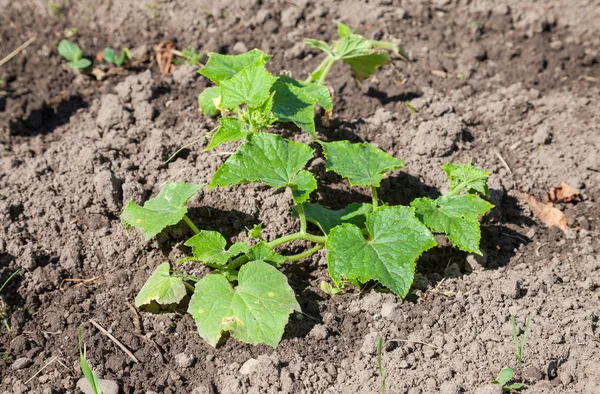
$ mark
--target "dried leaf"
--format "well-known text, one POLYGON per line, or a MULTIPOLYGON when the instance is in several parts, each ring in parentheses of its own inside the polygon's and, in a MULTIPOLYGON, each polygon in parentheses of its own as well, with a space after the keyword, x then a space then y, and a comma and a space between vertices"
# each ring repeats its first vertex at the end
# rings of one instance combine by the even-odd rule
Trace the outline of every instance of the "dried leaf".
POLYGON ((446 78, 447 77, 447 73, 441 70, 433 70, 431 71, 432 75, 442 78, 446 78))
POLYGON ((175 48, 174 43, 170 40, 166 40, 159 43, 154 49, 155 54, 157 62, 159 66, 162 75, 168 74, 174 71, 174 66, 172 63, 173 54, 172 52, 175 48))
POLYGON ((567 223, 567 219, 563 212, 554 207, 552 203, 546 203, 538 201, 535 197, 525 193, 521 195, 527 202, 531 208, 535 216, 536 216, 548 227, 556 226, 562 230, 565 234, 571 234, 573 230, 568 227, 567 223))
POLYGON ((579 191, 562 181, 559 187, 552 187, 548 195, 549 201, 555 204, 558 203, 568 202, 581 201, 581 197, 579 191))

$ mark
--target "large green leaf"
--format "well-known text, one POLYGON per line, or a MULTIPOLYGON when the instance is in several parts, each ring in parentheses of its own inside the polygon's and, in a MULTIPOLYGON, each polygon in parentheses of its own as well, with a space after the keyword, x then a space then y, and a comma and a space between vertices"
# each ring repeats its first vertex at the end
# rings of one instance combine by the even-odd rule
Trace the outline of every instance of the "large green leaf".
POLYGON ((487 183, 489 172, 478 168, 472 165, 472 163, 458 164, 447 163, 441 167, 445 172, 450 181, 450 189, 459 188, 460 190, 464 190, 470 193, 477 192, 487 196, 489 196, 489 191, 487 183))
POLYGON ((213 81, 218 84, 229 79, 245 68, 251 65, 264 65, 271 57, 271 56, 258 49, 253 49, 246 53, 238 55, 224 55, 216 53, 208 53, 209 59, 205 66, 198 72, 213 81))
POLYGON ((436 242, 432 234, 415 216, 412 208, 401 206, 382 207, 367 216, 366 225, 369 235, 366 240, 360 229, 352 224, 343 224, 332 229, 329 234, 326 244, 328 251, 328 269, 331 277, 339 287, 343 278, 358 285, 371 280, 376 280, 402 298, 407 295, 414 278, 415 266, 415 260, 425 251, 435 246, 436 242))
POLYGON ((248 245, 244 242, 236 242, 228 249, 226 249, 226 240, 219 232, 202 230, 184 243, 184 245, 191 247, 192 251, 193 257, 183 259, 183 261, 197 261, 214 264, 224 265, 231 258, 241 254, 245 254, 248 250, 248 245))
POLYGON ((135 306, 138 307, 149 304, 154 301, 161 305, 178 304, 186 295, 186 288, 181 278, 175 277, 170 275, 170 270, 169 263, 165 262, 160 265, 147 280, 138 294, 135 299, 135 306))
POLYGON ((294 293, 288 283, 285 275, 264 261, 259 260, 250 262, 241 267, 237 280, 239 285, 234 289, 225 277, 219 274, 209 274, 197 282, 195 292, 191 298, 188 310, 196 322, 200 336, 208 342, 211 346, 216 347, 224 331, 229 331, 232 336, 245 343, 264 343, 275 348, 280 341, 290 314, 295 310, 300 312, 300 307, 295 298, 294 293))
POLYGON ((221 93, 221 108, 232 109, 242 104, 246 104, 250 107, 257 107, 264 103, 271 95, 270 89, 276 79, 267 71, 263 65, 256 66, 252 65, 247 67, 229 79, 220 83, 221 93))
POLYGON ((216 132, 212 138, 209 144, 205 150, 209 150, 214 148, 224 143, 229 142, 241 140, 245 138, 248 132, 244 128, 244 124, 239 118, 229 117, 223 117, 219 119, 219 126, 216 132))
POLYGON ((428 227, 434 232, 439 233, 445 233, 452 244, 464 251, 481 254, 479 246, 481 236, 478 216, 482 216, 494 206, 476 195, 466 194, 465 195, 443 196, 435 200, 428 198, 419 198, 414 200, 411 204, 415 209, 417 217, 428 227))
POLYGON ((146 240, 150 239, 159 233, 168 226, 176 224, 181 221, 187 212, 187 208, 184 204, 204 186, 182 182, 170 182, 165 184, 157 196, 147 201, 142 207, 131 200, 127 204, 121 215, 121 218, 125 224, 127 229, 134 227, 140 229, 143 233, 146 240))
MULTIPOLYGON (((366 214, 372 212, 372 205, 364 203, 352 203, 343 209, 337 210, 332 210, 317 204, 304 203, 304 210, 306 219, 310 222, 318 226, 324 234, 328 235, 332 228, 344 223, 351 223, 361 228, 365 228, 366 214)), ((293 207, 293 216, 298 217, 297 207, 293 207)))
POLYGON ((276 188, 291 187, 294 193, 294 199, 297 203, 305 201, 316 187, 316 182, 310 173, 301 170, 313 156, 314 150, 307 145, 288 140, 276 135, 268 133, 257 133, 248 135, 246 142, 240 146, 237 152, 226 160, 216 172, 208 188, 220 187, 253 182, 260 182, 276 188))
POLYGON ((83 52, 80 47, 76 44, 68 40, 62 39, 57 47, 58 53, 70 62, 75 62, 81 59, 83 55, 83 52))
POLYGON ((217 86, 206 88, 199 96, 198 101, 199 107, 203 114, 207 116, 212 117, 219 115, 220 111, 217 107, 217 102, 220 102, 220 88, 217 86))
POLYGON ((337 142, 322 143, 324 153, 326 160, 326 169, 337 173, 343 177, 349 180, 351 185, 360 186, 379 186, 384 174, 390 171, 403 168, 405 164, 402 160, 397 159, 382 150, 375 147, 367 143, 351 143, 348 141, 335 141, 337 142))

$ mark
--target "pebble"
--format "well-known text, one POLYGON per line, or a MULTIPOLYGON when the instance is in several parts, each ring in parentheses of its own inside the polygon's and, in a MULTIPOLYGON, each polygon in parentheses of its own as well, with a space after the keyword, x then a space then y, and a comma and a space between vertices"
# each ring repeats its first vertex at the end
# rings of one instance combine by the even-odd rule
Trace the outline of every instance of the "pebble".
POLYGON ((391 302, 387 302, 382 305, 381 312, 381 316, 386 319, 392 321, 396 321, 402 318, 402 312, 399 304, 391 302))
POLYGON ((551 143, 552 139, 552 134, 549 127, 544 125, 543 125, 539 127, 538 128, 533 137, 533 143, 536 145, 546 145, 551 143))
POLYGON ((487 265, 487 253, 482 250, 482 255, 472 254, 468 255, 466 259, 465 270, 468 272, 472 272, 484 270, 487 265))
POLYGON ((26 357, 22 357, 15 360, 11 366, 12 370, 18 370, 23 369, 27 367, 32 363, 31 359, 26 357))
MULTIPOLYGON (((119 385, 114 381, 110 380, 100 379, 99 383, 102 390, 103 394, 119 394, 119 385)), ((77 387, 85 394, 94 394, 94 391, 87 380, 84 378, 80 378, 77 383, 77 387)))
POLYGON ((175 362, 179 368, 187 368, 191 367, 194 363, 195 361, 195 357, 187 354, 185 353, 180 353, 176 355, 175 356, 175 362))
POLYGON ((239 371, 241 375, 248 375, 256 371, 260 363, 257 359, 252 358, 248 360, 241 366, 241 367, 239 371))
POLYGON ((329 330, 328 329, 325 325, 319 324, 313 327, 310 332, 309 335, 311 337, 318 340, 323 340, 327 338, 329 334, 329 330))
POLYGON ((487 384, 487 385, 477 388, 474 392, 474 394, 502 394, 502 389, 500 385, 492 384, 487 384))
POLYGON ((240 54, 248 52, 248 49, 245 43, 239 41, 237 42, 236 42, 232 48, 232 52, 236 54, 240 54))

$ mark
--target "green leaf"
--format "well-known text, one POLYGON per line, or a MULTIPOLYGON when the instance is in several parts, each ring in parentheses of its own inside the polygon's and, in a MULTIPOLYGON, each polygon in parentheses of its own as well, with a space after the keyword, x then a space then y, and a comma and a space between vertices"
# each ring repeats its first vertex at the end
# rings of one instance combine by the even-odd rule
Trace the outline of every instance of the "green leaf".
POLYGON ((75 62, 83 57, 83 52, 80 47, 76 44, 68 40, 62 39, 57 47, 58 53, 70 62, 75 62))
POLYGON ((307 46, 316 49, 318 49, 326 53, 330 56, 333 57, 335 56, 330 46, 324 41, 312 39, 305 39, 304 42, 307 46))
POLYGON ((314 150, 307 145, 288 140, 276 135, 268 133, 255 133, 248 135, 246 142, 240 146, 237 152, 226 160, 216 172, 210 184, 209 189, 219 186, 223 187, 233 185, 254 182, 261 182, 275 188, 291 187, 294 192, 294 200, 304 201, 313 190, 309 190, 312 182, 305 173, 300 171, 313 156, 314 150))
POLYGON ((105 61, 110 63, 114 63, 116 54, 114 50, 110 48, 105 48, 102 53, 102 56, 105 61))
POLYGON ((264 223, 262 222, 260 222, 252 227, 252 229, 248 229, 246 228, 248 231, 248 236, 253 239, 262 238, 261 235, 264 223))
MULTIPOLYGON (((324 234, 328 235, 333 228, 344 223, 351 223, 361 228, 365 228, 366 214, 372 212, 372 205, 364 203, 353 203, 342 209, 338 210, 332 210, 324 207, 319 204, 315 204, 305 203, 304 208, 305 216, 308 221, 318 226, 324 234)), ((298 217, 297 207, 293 207, 293 213, 294 217, 298 217)))
POLYGON ((183 261, 198 261, 213 264, 225 265, 229 259, 241 254, 245 254, 248 250, 248 245, 244 242, 236 242, 228 249, 226 249, 226 240, 219 232, 202 230, 183 244, 192 248, 193 257, 183 259, 183 261))
POLYGON ((447 163, 446 165, 441 166, 450 180, 450 190, 457 189, 466 191, 469 193, 477 192, 489 197, 489 191, 487 183, 489 172, 478 168, 472 165, 472 163, 458 164, 447 163))
POLYGON ((361 57, 370 54, 372 51, 372 46, 368 40, 361 36, 356 34, 352 34, 342 38, 339 43, 339 47, 336 51, 336 58, 343 60, 349 59, 355 57, 361 57))
POLYGON ((380 149, 376 148, 368 143, 351 143, 348 141, 337 141, 329 143, 322 143, 324 153, 326 160, 326 167, 327 171, 334 171, 343 177, 348 179, 351 185, 356 186, 379 186, 384 174, 397 169, 403 168, 405 164, 404 161, 397 159, 380 149))
POLYGON ((350 66, 358 79, 362 81, 375 73, 378 68, 386 64, 390 63, 390 55, 384 51, 378 51, 361 56, 357 56, 349 58, 344 58, 343 61, 350 66))
POLYGON ((71 68, 79 70, 80 69, 84 69, 90 67, 92 63, 89 59, 83 58, 80 59, 76 61, 70 62, 68 64, 71 68))
POLYGON ((275 252, 267 246, 264 241, 260 241, 260 242, 250 248, 246 255, 250 260, 262 260, 266 262, 270 263, 276 267, 280 267, 286 260, 286 257, 279 254, 275 252))
POLYGON ((271 93, 267 100, 262 104, 254 108, 250 107, 249 106, 246 119, 249 132, 256 132, 267 129, 278 119, 272 115, 273 99, 274 93, 271 93))
POLYGON ((338 34, 340 38, 343 38, 351 35, 352 34, 352 30, 346 25, 341 22, 338 22, 338 34))
POLYGON ((157 196, 147 201, 142 207, 138 205, 133 201, 129 201, 121 214, 121 218, 125 224, 127 229, 133 227, 140 229, 143 233, 146 240, 150 239, 159 233, 168 226, 176 224, 181 221, 187 212, 187 208, 185 205, 189 199, 199 191, 205 185, 199 185, 182 182, 170 182, 165 184, 157 196))
POLYGON ((244 125, 240 119, 231 117, 223 117, 219 119, 219 126, 211 141, 205 150, 209 150, 227 142, 237 141, 246 138, 247 132, 243 129, 244 125))
POLYGON ((147 305, 154 301, 161 305, 178 304, 187 294, 185 286, 182 279, 170 275, 170 268, 169 263, 165 262, 160 265, 147 280, 138 294, 135 299, 135 306, 139 308, 144 305, 147 305))
POLYGON ((339 286, 343 278, 355 284, 361 284, 371 280, 376 280, 396 294, 403 298, 407 295, 414 278, 415 266, 415 260, 425 251, 437 245, 433 236, 425 226, 417 220, 411 208, 402 206, 382 207, 367 216, 366 226, 369 234, 368 239, 364 237, 360 229, 352 224, 343 224, 331 229, 326 244, 328 251, 328 267, 329 273, 335 284, 339 286))
POLYGON ((522 383, 513 383, 513 384, 506 386, 505 389, 509 391, 509 392, 515 390, 515 391, 518 390, 522 389, 524 386, 524 384, 522 383))
POLYGON ((199 107, 203 114, 207 116, 212 117, 219 115, 220 110, 217 106, 218 102, 220 105, 220 88, 217 86, 207 88, 199 95, 198 100, 199 107))
POLYGON ((514 374, 514 373, 513 369, 506 367, 500 371, 496 380, 491 383, 502 385, 501 386, 507 385, 506 384, 513 378, 514 374))
POLYGON ((129 60, 127 54, 128 56, 128 50, 124 49, 123 49, 120 55, 115 57, 114 64, 118 67, 120 67, 124 62, 129 60))
POLYGON ((300 307, 295 298, 294 293, 287 281, 285 275, 272 266, 261 260, 250 262, 241 267, 238 277, 239 286, 232 288, 226 278, 219 274, 209 274, 197 282, 195 292, 191 298, 188 311, 193 317, 196 322, 200 336, 208 342, 211 346, 216 347, 224 331, 229 331, 232 336, 245 343, 264 343, 275 348, 280 341, 290 314, 295 310, 300 312, 300 307))
POLYGON ((465 195, 443 196, 435 200, 428 198, 419 198, 414 200, 410 205, 415 208, 416 214, 420 221, 436 233, 445 233, 452 244, 464 251, 482 255, 479 246, 481 235, 478 217, 484 215, 494 206, 476 195, 467 194, 465 195))
POLYGON ((208 53, 209 59, 205 66, 198 72, 213 81, 218 84, 231 78, 236 74, 245 68, 251 65, 259 66, 264 64, 272 57, 262 51, 257 49, 253 49, 246 53, 234 56, 228 55, 223 55, 216 53, 208 53))
POLYGON ((258 107, 268 99, 271 94, 270 89, 276 79, 267 71, 263 65, 257 66, 251 65, 236 74, 231 78, 221 83, 221 107, 229 109, 232 109, 242 104, 246 104, 250 107, 258 107))
POLYGON ((285 76, 280 76, 271 89, 275 92, 273 108, 273 113, 279 121, 292 122, 302 129, 310 133, 313 138, 316 138, 316 132, 314 122, 314 112, 315 106, 319 99, 314 96, 318 93, 313 89, 305 89, 300 82, 285 76))
POLYGON ((288 185, 292 190, 293 199, 296 204, 303 203, 309 199, 310 195, 313 191, 317 189, 317 183, 312 173, 306 170, 301 170, 292 181, 288 185))
POLYGON ((103 394, 103 392, 99 380, 97 376, 91 369, 86 359, 86 351, 85 346, 82 342, 82 332, 80 327, 78 333, 78 338, 80 357, 80 366, 83 374, 85 378, 89 384, 94 394, 103 394))

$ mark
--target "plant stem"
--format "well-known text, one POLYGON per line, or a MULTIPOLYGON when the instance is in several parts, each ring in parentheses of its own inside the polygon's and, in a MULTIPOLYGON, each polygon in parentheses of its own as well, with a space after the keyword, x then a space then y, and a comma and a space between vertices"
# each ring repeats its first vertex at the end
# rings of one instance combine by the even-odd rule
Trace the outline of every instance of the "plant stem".
POLYGON ((280 237, 266 244, 271 250, 283 244, 296 240, 305 240, 311 242, 324 244, 328 238, 325 236, 318 236, 303 232, 299 232, 280 237))
POLYGON ((378 205, 378 200, 377 187, 373 186, 371 188, 372 193, 372 197, 373 211, 374 211, 377 209, 378 205))
POLYGON ((195 287, 188 283, 184 281, 183 283, 186 288, 190 291, 193 292, 195 291, 195 287))
POLYGON ((300 230, 301 233, 306 233, 306 228, 307 226, 303 203, 299 203, 301 204, 297 204, 298 211, 298 215, 300 220, 301 229, 300 230))
POLYGON ((311 73, 310 73, 305 81, 307 83, 309 83, 314 82, 313 75, 322 70, 325 66, 330 56, 328 56, 330 55, 326 56, 316 69, 311 73))
POLYGON ((315 253, 324 247, 324 244, 317 244, 312 248, 300 253, 294 255, 286 256, 287 261, 289 262, 302 260, 302 259, 311 255, 315 253))
POLYGON ((318 81, 317 82, 318 85, 322 85, 324 82, 326 77, 334 63, 336 59, 332 58, 333 57, 328 57, 327 59, 328 61, 325 66, 324 69, 321 74, 318 81))
POLYGON ((201 233, 200 232, 200 231, 194 224, 187 216, 188 215, 184 215, 183 219, 186 223, 192 230, 195 234, 201 233))

